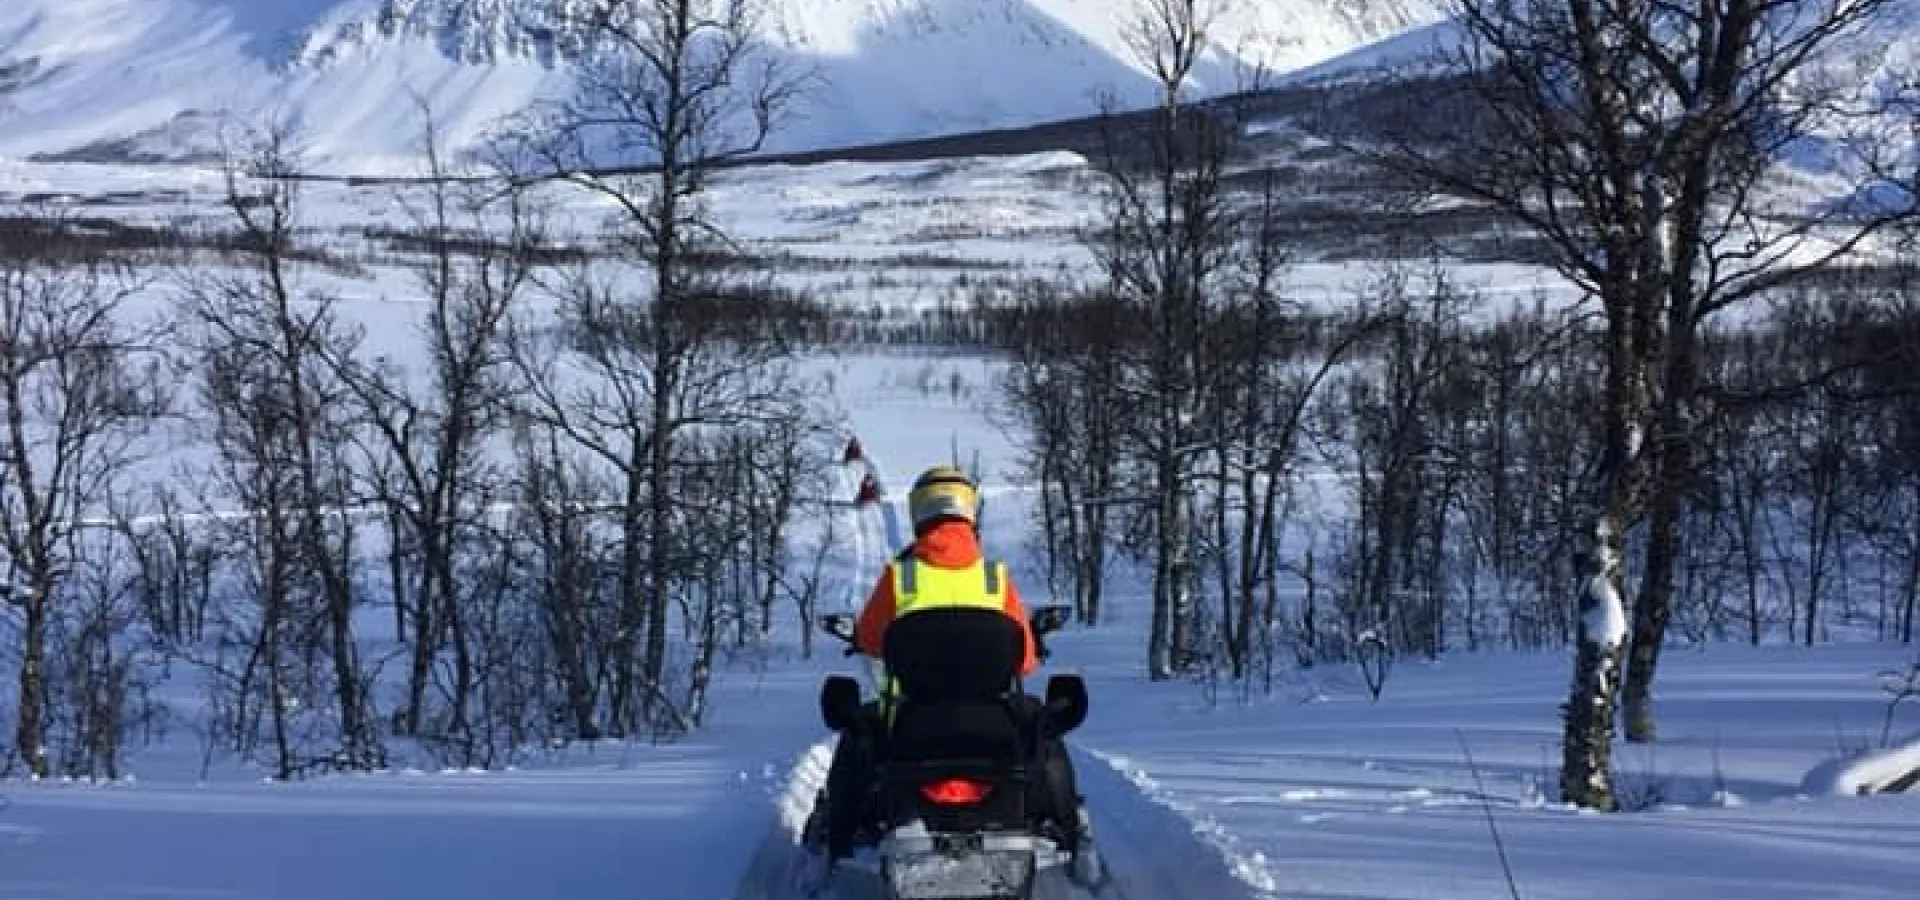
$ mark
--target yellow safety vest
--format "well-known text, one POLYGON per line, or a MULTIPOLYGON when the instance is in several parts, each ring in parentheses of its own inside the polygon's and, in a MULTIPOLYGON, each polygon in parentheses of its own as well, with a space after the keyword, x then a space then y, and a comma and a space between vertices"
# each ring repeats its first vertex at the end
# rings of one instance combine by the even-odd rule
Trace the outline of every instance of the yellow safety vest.
MULTIPOLYGON (((983 558, 966 567, 954 569, 923 565, 909 548, 897 556, 891 567, 896 619, 931 609, 978 608, 999 611, 1005 608, 1005 564, 998 560, 983 558)), ((889 675, 882 680, 879 699, 888 725, 892 725, 895 702, 899 695, 897 682, 889 675)))

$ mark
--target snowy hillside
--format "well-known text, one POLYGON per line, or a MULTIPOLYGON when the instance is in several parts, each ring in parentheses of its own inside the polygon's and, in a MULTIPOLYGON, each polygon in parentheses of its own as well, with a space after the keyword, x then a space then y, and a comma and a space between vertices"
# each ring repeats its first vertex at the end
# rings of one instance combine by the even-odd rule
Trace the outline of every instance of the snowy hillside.
MULTIPOLYGON (((566 59, 578 36, 546 26, 535 0, 12 0, 0 6, 0 155, 109 159, 178 157, 213 146, 212 115, 223 110, 273 110, 301 124, 311 155, 337 171, 380 171, 385 157, 410 153, 419 135, 413 94, 425 97, 455 143, 471 141, 500 116, 569 84, 566 59)), ((1149 96, 1147 81, 1127 50, 1124 33, 1131 7, 1111 0, 772 0, 763 18, 769 40, 822 77, 799 121, 772 149, 799 150, 1027 124, 1094 112, 1103 93, 1135 104, 1149 96)), ((1281 72, 1308 66, 1438 17, 1432 0, 1288 0, 1231 6, 1216 24, 1216 50, 1200 66, 1196 88, 1204 93, 1237 89, 1250 65, 1281 72)))

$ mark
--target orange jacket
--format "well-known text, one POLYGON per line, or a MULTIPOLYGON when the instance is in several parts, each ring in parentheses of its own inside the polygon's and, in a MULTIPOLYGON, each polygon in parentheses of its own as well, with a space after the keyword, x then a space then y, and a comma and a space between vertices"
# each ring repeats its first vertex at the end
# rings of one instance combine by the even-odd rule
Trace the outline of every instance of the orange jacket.
MULTIPOLYGON (((960 568, 972 565, 981 559, 983 554, 972 526, 964 521, 943 522, 915 539, 913 546, 914 555, 923 563, 944 568, 960 568)), ((890 561, 882 572, 859 616, 855 628, 856 645, 862 653, 875 658, 881 658, 885 630, 895 617, 894 564, 890 561)), ((1024 677, 1032 674, 1038 667, 1035 641, 1028 618, 1012 579, 1008 577, 1004 583, 1005 613, 1019 625, 1024 638, 1024 653, 1020 673, 1024 677)))

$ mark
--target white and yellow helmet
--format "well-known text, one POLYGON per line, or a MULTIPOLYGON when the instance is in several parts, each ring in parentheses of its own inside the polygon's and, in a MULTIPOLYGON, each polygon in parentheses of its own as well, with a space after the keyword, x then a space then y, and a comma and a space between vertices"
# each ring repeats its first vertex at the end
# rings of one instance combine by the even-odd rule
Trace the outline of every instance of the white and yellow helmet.
POLYGON ((971 478, 962 469, 949 465, 939 465, 926 470, 915 481, 908 495, 909 515, 916 530, 939 518, 958 518, 977 525, 978 500, 977 489, 971 478))

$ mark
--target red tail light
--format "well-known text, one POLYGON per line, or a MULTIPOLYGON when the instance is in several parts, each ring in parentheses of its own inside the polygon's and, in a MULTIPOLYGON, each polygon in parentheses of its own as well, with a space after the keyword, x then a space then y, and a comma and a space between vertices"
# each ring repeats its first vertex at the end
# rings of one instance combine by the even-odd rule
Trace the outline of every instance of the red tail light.
POLYGON ((988 794, 991 789, 988 785, 962 778, 954 778, 922 785, 920 789, 923 796, 933 803, 943 805, 969 805, 981 802, 988 794))

